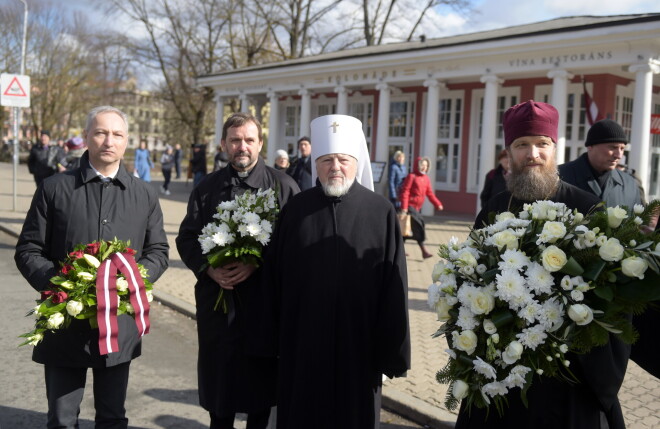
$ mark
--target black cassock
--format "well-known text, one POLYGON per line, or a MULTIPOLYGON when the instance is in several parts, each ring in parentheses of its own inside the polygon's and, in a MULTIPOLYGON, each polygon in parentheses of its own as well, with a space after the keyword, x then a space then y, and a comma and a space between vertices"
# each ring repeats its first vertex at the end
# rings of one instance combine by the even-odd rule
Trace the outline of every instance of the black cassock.
MULTIPOLYGON (((617 395, 625 374, 630 347, 611 336, 608 345, 596 348, 584 355, 567 354, 567 359, 571 362, 570 369, 581 382, 574 384, 535 375, 532 385, 527 393, 529 407, 525 407, 520 398, 520 389, 512 389, 507 396, 508 403, 503 416, 499 417, 496 410, 492 407, 487 419, 485 410, 472 407, 470 414, 462 403, 455 429, 474 429, 478 428, 499 429, 597 429, 608 426, 601 426, 601 417, 607 420, 610 429, 621 429, 625 427, 620 405, 617 395)), ((555 195, 547 199, 560 202, 586 215, 599 200, 597 197, 565 182, 560 182, 560 186, 555 195)), ((481 229, 488 220, 488 213, 510 211, 517 215, 525 202, 512 198, 509 192, 505 191, 492 198, 479 214, 474 226, 481 229)))
POLYGON ((279 189, 278 199, 281 207, 299 188, 287 174, 266 166, 261 158, 246 179, 240 179, 231 165, 206 176, 192 192, 188 205, 187 213, 181 225, 176 241, 182 260, 196 275, 195 296, 199 346, 198 365, 198 380, 200 404, 209 411, 222 416, 237 412, 259 412, 275 404, 276 362, 274 358, 249 356, 245 350, 245 329, 254 314, 250 309, 260 300, 255 286, 259 284, 261 271, 259 269, 231 292, 225 291, 233 301, 233 319, 230 324, 227 313, 213 309, 220 287, 205 272, 199 273, 200 269, 206 261, 197 238, 204 226, 213 220, 217 205, 249 190, 254 191, 268 188, 279 189))
POLYGON ((280 314, 273 316, 279 332, 278 428, 357 429, 373 428, 379 417, 374 409, 383 375, 403 376, 410 366, 410 349, 407 307, 407 278, 405 252, 394 207, 388 200, 356 183, 340 198, 327 197, 319 186, 296 195, 283 210, 264 270, 275 286, 274 310, 280 314))

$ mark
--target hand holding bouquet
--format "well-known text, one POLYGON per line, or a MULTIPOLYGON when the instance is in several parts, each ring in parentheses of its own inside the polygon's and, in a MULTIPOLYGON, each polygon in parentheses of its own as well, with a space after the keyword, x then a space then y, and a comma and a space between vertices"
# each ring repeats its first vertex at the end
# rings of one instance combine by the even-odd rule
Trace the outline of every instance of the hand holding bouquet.
POLYGON ((660 202, 654 201, 646 207, 635 206, 632 212, 616 207, 584 216, 560 203, 540 201, 525 206, 519 214, 505 212, 496 216, 493 224, 484 228, 472 230, 467 240, 460 244, 455 240, 441 247, 440 256, 446 261, 437 263, 433 275, 434 282, 429 288, 429 304, 443 324, 434 336, 445 335, 448 343, 449 363, 437 375, 438 382, 450 384, 445 404, 451 411, 465 398, 468 406, 487 407, 493 402, 499 413, 503 413, 506 395, 513 387, 521 388, 522 402, 535 374, 574 381, 567 352, 585 353, 594 347, 607 344, 611 333, 630 344, 637 336, 627 315, 641 312, 647 303, 660 298, 660 235, 644 235, 639 229, 660 206, 660 202))
POLYGON ((147 277, 147 270, 140 264, 136 264, 133 258, 135 251, 129 247, 129 243, 115 239, 111 241, 103 241, 77 245, 62 263, 58 274, 50 279, 50 289, 43 291, 36 307, 27 314, 37 317, 35 329, 20 336, 27 339, 20 345, 36 345, 42 341, 45 332, 68 328, 73 319, 89 320, 91 326, 100 330, 99 346, 102 354, 117 351, 116 336, 116 323, 112 326, 112 319, 122 314, 130 314, 135 317, 138 330, 142 335, 149 332, 149 303, 153 298, 152 292, 153 286, 147 277))
MULTIPOLYGON (((206 255, 208 264, 203 265, 202 270, 206 270, 208 266, 215 268, 224 266, 231 262, 238 261, 251 265, 258 266, 262 260, 262 252, 265 246, 269 243, 274 223, 278 213, 278 206, 275 191, 271 189, 259 190, 255 193, 248 191, 241 195, 236 196, 234 200, 222 202, 217 207, 217 212, 213 217, 217 220, 208 224, 203 228, 198 239, 202 249, 202 254, 206 255)), ((227 302, 224 292, 221 287, 214 309, 222 306, 224 313, 228 312, 227 302)))

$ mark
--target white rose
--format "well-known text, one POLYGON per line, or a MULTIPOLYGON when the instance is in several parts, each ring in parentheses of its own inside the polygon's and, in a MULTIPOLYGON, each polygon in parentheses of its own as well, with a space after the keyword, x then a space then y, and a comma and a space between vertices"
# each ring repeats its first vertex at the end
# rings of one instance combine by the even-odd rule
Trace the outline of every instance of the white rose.
POLYGON ((86 262, 92 267, 97 268, 100 266, 100 262, 97 258, 92 255, 88 254, 84 254, 83 257, 86 262))
POLYGON ((542 264, 545 269, 550 272, 555 272, 560 270, 567 263, 567 259, 566 255, 562 250, 555 246, 550 246, 544 250, 541 255, 542 264))
POLYGON ((517 341, 512 341, 506 348, 502 355, 504 362, 508 364, 512 364, 516 362, 522 355, 523 351, 523 347, 521 343, 517 341))
POLYGON ((486 314, 490 313, 493 309, 495 305, 495 299, 493 294, 488 292, 484 290, 479 290, 470 296, 470 307, 471 311, 475 314, 486 314))
POLYGON ((67 313, 73 317, 77 316, 84 308, 84 306, 81 302, 74 300, 72 300, 67 303, 66 307, 67 313))
POLYGON ((452 390, 452 394, 457 400, 461 400, 467 396, 469 391, 469 387, 468 384, 461 380, 455 380, 453 384, 452 390))
POLYGON ((618 206, 614 207, 608 207, 607 210, 608 219, 608 223, 611 228, 615 228, 619 227, 622 222, 627 216, 627 212, 623 209, 618 206))
POLYGON ((632 256, 622 260, 621 265, 622 270, 623 274, 629 277, 636 277, 640 279, 644 279, 644 274, 648 267, 648 262, 644 259, 636 256, 632 256))
POLYGON ((53 314, 48 318, 46 325, 47 329, 56 329, 62 324, 64 320, 64 316, 62 313, 58 312, 53 314))
POLYGON ((489 319, 484 319, 483 323, 483 327, 485 332, 490 335, 494 334, 497 332, 497 328, 495 324, 489 319))
POLYGON ((584 218, 584 216, 582 213, 578 212, 577 211, 574 215, 574 224, 578 224, 582 222, 584 218))
POLYGON ((460 265, 467 266, 476 267, 477 265, 477 261, 475 257, 467 250, 463 250, 459 255, 456 262, 460 262, 460 265))
POLYGON ((596 245, 600 247, 602 246, 607 242, 608 238, 604 235, 601 235, 597 237, 595 241, 596 245))
POLYGON ((506 220, 515 219, 515 215, 513 213, 506 211, 498 214, 497 214, 495 218, 496 222, 498 222, 506 220))
POLYGON ((495 245, 500 251, 505 247, 509 250, 517 250, 519 246, 518 239, 514 233, 510 230, 506 230, 497 233, 492 236, 492 240, 495 245))
POLYGON ((471 330, 463 330, 460 334, 456 331, 452 331, 452 338, 454 347, 460 350, 465 351, 468 355, 472 354, 475 350, 477 345, 478 340, 476 334, 471 330))
POLYGON ((590 324, 593 319, 593 313, 591 309, 587 305, 581 304, 575 304, 570 306, 568 310, 568 314, 571 320, 575 321, 577 325, 585 325, 590 324))
POLYGON ((128 282, 126 279, 122 278, 117 278, 116 285, 118 291, 123 292, 127 290, 128 288, 128 282))
POLYGON ((437 282, 440 277, 443 273, 446 268, 446 264, 442 261, 438 262, 434 266, 432 274, 432 278, 433 282, 437 282))
POLYGON ((436 303, 435 308, 437 315, 437 320, 441 322, 447 322, 450 318, 449 311, 454 307, 448 304, 446 297, 440 297, 436 303))
POLYGON ((609 238, 599 249, 599 254, 602 259, 606 261, 617 261, 621 260, 624 254, 624 249, 621 245, 618 239, 614 238, 609 238))
POLYGON ((540 235, 548 238, 546 242, 551 243, 555 243, 559 239, 563 238, 566 234, 566 229, 565 225, 561 222, 546 222, 540 235))

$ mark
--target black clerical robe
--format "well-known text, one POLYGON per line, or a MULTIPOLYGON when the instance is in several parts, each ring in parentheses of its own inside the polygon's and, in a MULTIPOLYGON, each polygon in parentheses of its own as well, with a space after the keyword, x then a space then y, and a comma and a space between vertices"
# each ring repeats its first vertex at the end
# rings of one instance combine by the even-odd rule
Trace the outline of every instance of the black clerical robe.
POLYGON ((410 365, 410 350, 407 305, 407 278, 405 252, 394 207, 384 198, 355 183, 342 198, 327 197, 319 186, 296 195, 283 210, 266 263, 265 271, 275 286, 279 346, 278 427, 289 429, 301 428, 330 429, 363 429, 373 427, 379 418, 373 405, 384 373, 391 377, 404 375, 410 365))
MULTIPOLYGON (((570 369, 581 382, 574 385, 566 382, 541 376, 535 375, 531 386, 527 393, 528 408, 521 402, 519 389, 512 389, 507 396, 508 404, 505 408, 504 415, 499 417, 495 408, 491 409, 487 418, 485 410, 472 407, 470 414, 462 403, 455 429, 474 429, 478 428, 501 429, 523 428, 544 429, 601 429, 601 414, 607 421, 609 429, 621 429, 625 427, 620 405, 617 395, 625 374, 629 355, 629 347, 611 336, 608 345, 596 348, 584 355, 567 354, 570 363, 570 369)), ((560 182, 558 190, 549 200, 563 203, 585 215, 600 201, 597 197, 565 182, 560 182)), ((481 228, 488 223, 489 213, 497 213, 509 211, 517 215, 525 202, 512 197, 509 192, 505 191, 492 198, 477 216, 474 227, 481 228)))

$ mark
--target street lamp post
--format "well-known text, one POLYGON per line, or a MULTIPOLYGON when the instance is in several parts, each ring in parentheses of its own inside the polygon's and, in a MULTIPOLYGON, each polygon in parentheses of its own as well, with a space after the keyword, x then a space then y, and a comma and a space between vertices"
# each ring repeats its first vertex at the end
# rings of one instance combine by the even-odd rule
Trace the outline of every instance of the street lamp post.
MULTIPOLYGON (((13 144, 14 148, 13 155, 13 211, 17 211, 17 204, 16 200, 17 192, 17 170, 19 154, 19 142, 20 112, 19 107, 14 107, 13 123, 14 127, 14 140, 13 144)), ((21 56, 20 75, 24 75, 25 71, 26 40, 28 17, 28 6, 26 0, 18 0, 23 3, 24 7, 23 32, 22 41, 21 56)))

